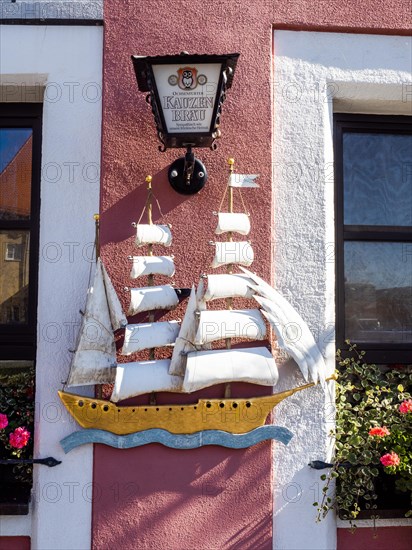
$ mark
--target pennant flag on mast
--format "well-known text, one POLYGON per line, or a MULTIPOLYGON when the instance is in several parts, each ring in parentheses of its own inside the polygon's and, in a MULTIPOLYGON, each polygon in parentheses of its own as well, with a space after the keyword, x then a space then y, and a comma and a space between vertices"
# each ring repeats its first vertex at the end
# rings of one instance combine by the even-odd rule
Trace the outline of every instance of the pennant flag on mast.
POLYGON ((229 177, 229 181, 228 183, 229 187, 238 188, 257 188, 261 187, 254 181, 259 177, 259 174, 244 174, 232 173, 229 177))

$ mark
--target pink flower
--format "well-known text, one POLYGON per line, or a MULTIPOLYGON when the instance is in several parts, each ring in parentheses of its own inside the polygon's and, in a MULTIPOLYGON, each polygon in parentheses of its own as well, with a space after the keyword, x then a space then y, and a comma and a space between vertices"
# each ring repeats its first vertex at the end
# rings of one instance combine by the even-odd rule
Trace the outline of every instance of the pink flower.
POLYGON ((384 467, 393 466, 397 466, 400 464, 400 460, 398 455, 394 452, 393 451, 390 453, 388 453, 384 455, 380 458, 380 462, 382 463, 384 467))
POLYGON ((2 429, 6 428, 8 424, 8 420, 7 415, 3 414, 0 414, 0 429, 2 429))
POLYGON ((368 433, 371 436, 380 437, 384 437, 390 435, 390 431, 385 427, 374 427, 376 428, 371 428, 368 433))
POLYGON ((409 399, 402 402, 399 407, 399 412, 402 414, 406 414, 410 412, 412 412, 412 399, 409 399))
POLYGON ((17 427, 9 436, 9 442, 12 447, 20 449, 26 446, 29 440, 30 436, 30 432, 24 427, 17 427))

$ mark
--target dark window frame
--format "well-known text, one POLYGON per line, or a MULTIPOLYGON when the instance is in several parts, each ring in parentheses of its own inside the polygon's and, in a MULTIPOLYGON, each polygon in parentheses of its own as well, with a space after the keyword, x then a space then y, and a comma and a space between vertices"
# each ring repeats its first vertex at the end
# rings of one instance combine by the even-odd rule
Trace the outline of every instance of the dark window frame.
POLYGON ((0 128, 31 128, 33 132, 31 199, 31 212, 29 220, 0 220, 0 230, 30 230, 29 274, 28 323, 8 325, 0 325, 0 359, 14 360, 35 360, 36 352, 37 330, 38 273, 39 267, 40 200, 41 162, 42 130, 42 120, 43 104, 39 103, 32 104, 18 103, 1 103, 0 108, 0 128))
MULTIPOLYGON (((343 132, 402 134, 407 135, 412 134, 412 116, 366 115, 335 113, 334 118, 334 132, 333 136, 335 161, 335 232, 336 304, 336 346, 345 352, 349 347, 345 342, 345 297, 344 274, 344 243, 348 241, 390 242, 407 242, 412 243, 412 226, 372 226, 344 225, 344 218, 343 147, 343 132)), ((365 361, 380 364, 394 364, 411 363, 411 343, 369 343, 361 342, 358 347, 366 352, 365 361)))

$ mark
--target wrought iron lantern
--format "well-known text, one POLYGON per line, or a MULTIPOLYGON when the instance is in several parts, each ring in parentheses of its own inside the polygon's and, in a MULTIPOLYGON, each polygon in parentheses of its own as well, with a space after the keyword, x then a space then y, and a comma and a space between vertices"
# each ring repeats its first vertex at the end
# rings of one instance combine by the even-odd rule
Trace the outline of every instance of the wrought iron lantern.
POLYGON ((205 147, 216 148, 215 140, 221 136, 220 121, 222 105, 226 97, 226 92, 231 86, 239 54, 213 55, 191 55, 184 52, 178 55, 172 55, 145 57, 131 56, 137 80, 139 91, 149 92, 146 99, 151 106, 155 121, 158 137, 162 144, 159 148, 162 152, 170 148, 186 148, 186 154, 172 163, 168 171, 169 182, 176 191, 183 194, 195 194, 203 187, 207 179, 207 172, 203 163, 194 157, 193 147, 205 147))

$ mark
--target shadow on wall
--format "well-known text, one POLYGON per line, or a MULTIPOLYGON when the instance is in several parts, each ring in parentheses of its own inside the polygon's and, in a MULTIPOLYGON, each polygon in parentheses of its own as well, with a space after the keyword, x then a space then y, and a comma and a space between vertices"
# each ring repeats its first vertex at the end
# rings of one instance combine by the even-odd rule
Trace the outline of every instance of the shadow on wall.
MULTIPOLYGON (((132 220, 137 222, 140 215, 146 202, 147 196, 147 189, 145 181, 138 183, 135 189, 116 202, 113 206, 102 213, 101 217, 102 237, 102 244, 115 243, 126 240, 132 236, 135 232, 134 228, 129 223, 119 223, 119 220, 132 220), (110 232, 106 232, 105 228, 110 228, 110 232)), ((190 195, 181 195, 175 192, 170 185, 168 179, 168 165, 153 176, 152 186, 155 197, 159 200, 161 211, 164 217, 184 202, 188 200, 193 200, 194 197, 190 195)), ((153 202, 153 222, 158 223, 162 218, 155 200, 153 202)), ((147 223, 147 212, 144 213, 141 223, 147 223)))
POLYGON ((373 548, 373 550, 387 550, 391 548, 395 550, 410 550, 412 538, 412 526, 408 527, 357 528, 353 533, 351 529, 338 528, 337 533, 337 550, 362 550, 366 548, 373 548))
POLYGON ((93 546, 95 550, 115 545, 125 550, 153 548, 161 550, 199 548, 210 550, 238 550, 248 548, 272 550, 272 516, 270 472, 269 465, 271 445, 266 442, 245 450, 230 450, 219 447, 181 451, 166 448, 159 445, 150 445, 144 449, 116 450, 96 444, 99 456, 95 463, 95 478, 93 511, 94 535, 93 546))

